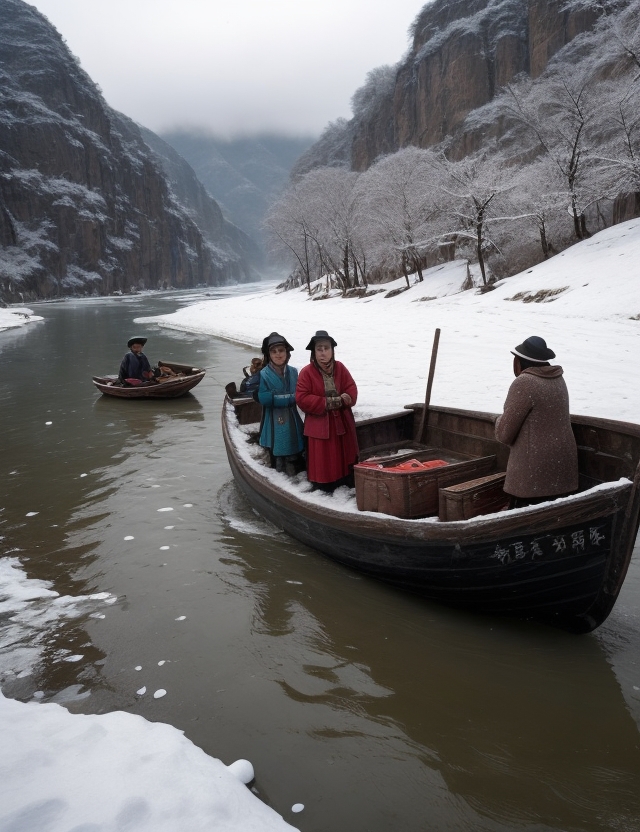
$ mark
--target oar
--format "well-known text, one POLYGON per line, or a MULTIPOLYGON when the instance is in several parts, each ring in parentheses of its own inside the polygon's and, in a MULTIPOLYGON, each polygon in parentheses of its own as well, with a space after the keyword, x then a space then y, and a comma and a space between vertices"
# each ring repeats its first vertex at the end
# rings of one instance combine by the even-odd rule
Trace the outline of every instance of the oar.
POLYGON ((418 442, 423 443, 425 435, 428 417, 428 413, 435 370, 440 334, 441 330, 436 328, 434 336, 430 366, 425 397, 425 401, 418 436, 418 442))

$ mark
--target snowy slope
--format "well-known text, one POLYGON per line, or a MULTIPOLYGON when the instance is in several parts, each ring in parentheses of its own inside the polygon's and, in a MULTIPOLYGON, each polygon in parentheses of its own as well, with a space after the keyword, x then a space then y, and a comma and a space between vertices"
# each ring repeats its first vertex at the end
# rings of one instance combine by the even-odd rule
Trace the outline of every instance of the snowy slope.
MULTIPOLYGON (((321 300, 310 299, 303 289, 278 294, 272 289, 251 295, 204 302, 160 318, 139 318, 136 322, 214 335, 259 347, 262 337, 274 329, 282 332, 295 347, 292 363, 299 368, 309 360, 304 347, 316 329, 327 329, 338 342, 337 357, 348 365, 359 387, 358 416, 379 415, 423 399, 435 327, 442 329, 432 404, 500 412, 512 375, 510 350, 531 334, 545 338, 564 368, 573 412, 640 423, 640 391, 635 370, 640 344, 640 218, 613 227, 520 274, 500 282, 494 290, 481 295, 477 289, 459 291, 466 276, 466 264, 457 262, 427 270, 424 281, 390 299, 383 293, 360 299, 346 299, 336 296, 321 300)), ((387 291, 404 285, 404 279, 383 286, 387 291)))

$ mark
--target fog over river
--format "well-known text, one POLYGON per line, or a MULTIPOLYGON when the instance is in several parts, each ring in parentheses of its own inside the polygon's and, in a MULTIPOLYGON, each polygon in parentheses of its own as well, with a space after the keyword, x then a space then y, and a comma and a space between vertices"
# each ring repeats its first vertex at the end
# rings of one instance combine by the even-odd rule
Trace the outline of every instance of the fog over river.
MULTIPOLYGON (((640 561, 638 547, 616 608, 604 626, 589 636, 575 636, 540 626, 470 615, 437 607, 352 573, 304 547, 255 516, 233 485, 221 435, 220 414, 225 382, 238 381, 254 350, 240 345, 154 327, 141 332, 134 318, 171 312, 196 296, 171 294, 33 305, 44 322, 0 333, 0 556, 19 557, 29 577, 47 580, 64 596, 110 593, 108 604, 95 600, 79 618, 41 622, 18 633, 0 663, 3 693, 21 700, 62 701, 72 712, 99 713, 120 709, 174 725, 208 753, 228 764, 242 757, 254 763, 258 795, 303 832, 366 832, 468 830, 475 832, 640 830, 640 561), (132 401, 102 398, 90 383, 92 374, 116 372, 129 336, 146 335, 149 360, 176 360, 212 369, 194 392, 178 400, 132 401), (20 649, 25 672, 16 674, 14 664, 20 649), (292 817, 290 806, 302 802, 305 811, 292 817)), ((300 367, 307 357, 296 352, 292 362, 300 367)), ((266 321, 265 334, 279 325, 266 321)))

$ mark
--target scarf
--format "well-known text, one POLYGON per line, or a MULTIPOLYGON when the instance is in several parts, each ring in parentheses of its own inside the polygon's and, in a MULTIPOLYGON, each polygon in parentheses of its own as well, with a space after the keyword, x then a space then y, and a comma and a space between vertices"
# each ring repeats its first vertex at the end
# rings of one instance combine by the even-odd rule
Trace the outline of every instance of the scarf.
POLYGON ((319 370, 323 380, 327 405, 327 410, 336 410, 342 407, 343 403, 335 385, 334 375, 335 363, 334 359, 331 360, 328 372, 314 358, 314 363, 319 370))

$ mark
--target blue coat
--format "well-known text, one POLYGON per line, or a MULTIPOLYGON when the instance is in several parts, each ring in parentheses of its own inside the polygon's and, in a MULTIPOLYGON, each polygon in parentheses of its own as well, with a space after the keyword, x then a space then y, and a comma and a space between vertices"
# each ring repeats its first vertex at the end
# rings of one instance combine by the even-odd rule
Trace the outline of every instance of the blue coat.
POLYGON ((136 354, 130 350, 124 357, 121 363, 119 373, 119 380, 122 381, 127 378, 134 378, 142 380, 148 380, 143 376, 143 372, 150 372, 151 368, 148 360, 144 353, 136 354))
POLYGON ((248 396, 253 396, 255 399, 254 393, 257 395, 259 389, 260 379, 260 370, 259 372, 242 380, 240 387, 240 392, 244 393, 248 396))
POLYGON ((271 449, 274 456, 291 456, 302 452, 304 445, 302 422, 296 408, 295 393, 298 375, 297 370, 287 365, 282 378, 268 366, 261 370, 258 398, 264 409, 260 439, 260 445, 271 449))

